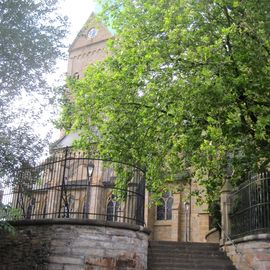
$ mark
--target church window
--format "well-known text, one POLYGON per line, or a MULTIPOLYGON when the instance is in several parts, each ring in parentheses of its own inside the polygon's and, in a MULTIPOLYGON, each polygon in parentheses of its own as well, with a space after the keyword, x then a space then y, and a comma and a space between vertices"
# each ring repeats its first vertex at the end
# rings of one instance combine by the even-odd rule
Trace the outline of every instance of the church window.
POLYGON ((172 212, 173 198, 170 192, 169 192, 165 194, 164 194, 162 198, 160 198, 157 206, 156 207, 156 219, 159 220, 171 220, 172 218, 172 212))
POLYGON ((110 199, 107 204, 107 221, 118 221, 119 217, 120 210, 120 206, 119 202, 115 201, 112 199, 110 199))
POLYGON ((163 198, 160 198, 158 204, 156 208, 156 219, 159 220, 164 220, 165 218, 165 202, 163 198))
POLYGON ((107 220, 109 221, 113 221, 114 211, 114 204, 112 200, 110 200, 107 205, 107 220))

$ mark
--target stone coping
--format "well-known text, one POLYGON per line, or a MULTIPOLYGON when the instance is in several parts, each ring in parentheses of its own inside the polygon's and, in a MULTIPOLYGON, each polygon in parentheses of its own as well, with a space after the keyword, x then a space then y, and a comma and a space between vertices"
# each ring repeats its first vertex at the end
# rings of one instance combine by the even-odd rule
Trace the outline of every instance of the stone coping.
POLYGON ((263 233, 259 234, 249 235, 247 236, 235 239, 231 241, 227 241, 225 242, 225 246, 233 245, 232 244, 233 241, 234 245, 235 244, 246 242, 253 241, 270 241, 270 233, 263 233))
POLYGON ((142 232, 148 235, 149 235, 151 231, 147 228, 139 225, 124 223, 108 221, 100 220, 92 220, 72 219, 59 218, 55 219, 46 219, 26 220, 22 220, 12 221, 8 222, 14 227, 19 226, 32 226, 53 225, 78 225, 93 226, 108 227, 120 229, 125 229, 135 231, 142 232))
POLYGON ((220 231, 218 229, 214 227, 215 228, 210 229, 207 233, 206 232, 205 239, 208 239, 206 238, 212 234, 217 233, 215 232, 220 231))

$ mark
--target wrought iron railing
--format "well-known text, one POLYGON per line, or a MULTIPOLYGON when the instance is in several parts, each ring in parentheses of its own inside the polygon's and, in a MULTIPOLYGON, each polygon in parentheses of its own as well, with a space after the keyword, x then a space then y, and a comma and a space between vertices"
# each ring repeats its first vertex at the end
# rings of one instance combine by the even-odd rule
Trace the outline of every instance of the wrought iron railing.
POLYGON ((69 148, 57 153, 38 166, 33 168, 20 169, 17 174, 16 184, 12 187, 6 188, 3 198, 3 203, 20 212, 20 219, 51 219, 60 218, 105 220, 133 224, 144 225, 144 194, 145 190, 144 173, 142 169, 127 164, 96 158, 92 158, 86 153, 72 152, 69 148), (116 184, 121 179, 121 185, 116 184))
POLYGON ((250 179, 239 186, 238 190, 233 193, 230 197, 228 202, 230 206, 230 212, 229 214, 231 226, 231 230, 230 235, 232 239, 248 235, 262 233, 270 233, 270 172, 265 172, 252 177, 250 179))

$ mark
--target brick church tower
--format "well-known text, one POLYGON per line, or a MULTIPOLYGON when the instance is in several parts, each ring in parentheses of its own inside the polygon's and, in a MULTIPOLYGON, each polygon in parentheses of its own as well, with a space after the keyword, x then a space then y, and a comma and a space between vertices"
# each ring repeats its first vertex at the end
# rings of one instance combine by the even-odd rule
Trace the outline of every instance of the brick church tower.
POLYGON ((104 60, 107 54, 105 49, 107 40, 113 37, 109 30, 101 23, 97 20, 94 14, 91 15, 69 48, 68 73, 70 75, 81 78, 86 67, 91 64, 95 63, 95 62, 104 60))

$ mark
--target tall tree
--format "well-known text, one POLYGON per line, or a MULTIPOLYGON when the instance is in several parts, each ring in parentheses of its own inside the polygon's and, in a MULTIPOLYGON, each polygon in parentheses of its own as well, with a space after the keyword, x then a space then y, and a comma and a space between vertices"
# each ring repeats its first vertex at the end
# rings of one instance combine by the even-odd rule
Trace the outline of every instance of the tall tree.
POLYGON ((40 111, 37 111, 37 106, 32 107, 20 105, 23 101, 24 96, 28 95, 42 103, 45 99, 48 100, 53 97, 53 93, 46 83, 46 76, 53 71, 57 58, 63 56, 63 40, 67 31, 67 21, 65 17, 61 17, 57 12, 58 0, 1 0, 0 5, 0 111, 0 177, 12 175, 15 169, 34 160, 42 150, 43 145, 41 140, 33 131, 31 119, 37 119, 40 115, 40 111))
POLYGON ((70 80, 70 86, 73 98, 65 107, 63 113, 63 122, 67 128, 81 130, 81 138, 77 145, 82 148, 87 148, 90 142, 98 141, 101 153, 115 159, 144 163, 147 167, 148 188, 158 191, 166 181, 175 180, 175 175, 181 172, 187 172, 203 187, 208 201, 215 199, 228 171, 233 172, 233 181, 237 184, 247 172, 261 170, 269 164, 270 150, 270 28, 270 1, 232 0, 184 0, 174 1, 162 0, 158 1, 148 0, 103 0, 103 15, 109 26, 115 30, 116 34, 110 45, 111 54, 106 61, 89 67, 83 79, 78 81, 70 80), (99 131, 97 135, 90 126, 95 126, 99 131))

